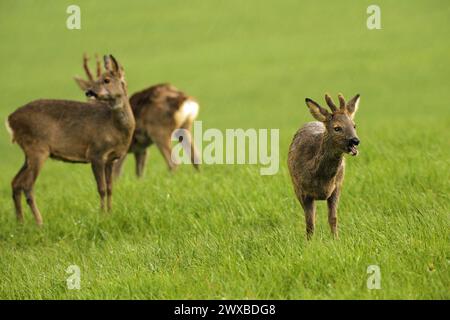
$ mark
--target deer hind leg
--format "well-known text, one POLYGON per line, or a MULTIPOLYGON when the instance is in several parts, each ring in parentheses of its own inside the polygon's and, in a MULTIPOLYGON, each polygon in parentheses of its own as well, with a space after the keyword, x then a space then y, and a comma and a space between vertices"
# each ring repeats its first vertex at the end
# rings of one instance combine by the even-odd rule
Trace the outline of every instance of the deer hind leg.
POLYGON ((145 149, 141 149, 134 152, 136 167, 136 174, 138 178, 139 178, 143 177, 145 166, 147 158, 147 150, 145 149))
POLYGON ((34 197, 34 193, 33 189, 29 189, 31 190, 25 190, 25 195, 27 203, 32 211, 33 214, 36 222, 39 226, 43 224, 43 222, 41 214, 38 208, 34 197))
POLYGON ((306 227, 307 238, 309 241, 312 237, 314 233, 316 216, 316 211, 315 204, 313 198, 306 196, 302 196, 300 201, 304 210, 305 215, 306 227))
POLYGON ((122 170, 126 156, 125 154, 124 156, 120 158, 113 163, 113 178, 116 179, 120 177, 122 173, 122 170))
POLYGON ((24 219, 23 215, 23 211, 22 207, 21 198, 23 190, 23 186, 21 185, 22 177, 27 168, 27 159, 26 159, 24 164, 11 182, 13 194, 12 195, 16 213, 17 221, 21 223, 22 223, 24 219))
POLYGON ((112 207, 112 202, 113 182, 113 178, 114 162, 107 162, 105 166, 105 179, 106 183, 107 201, 107 207, 108 211, 111 211, 112 207))
POLYGON ((33 190, 35 182, 44 163, 48 156, 48 153, 39 153, 35 152, 26 156, 26 163, 19 172, 13 181, 13 193, 16 209, 16 214, 19 221, 23 221, 23 215, 21 205, 21 192, 24 192, 27 203, 33 213, 36 223, 40 226, 43 222, 41 214, 36 203, 33 190))
POLYGON ((154 141, 164 158, 167 165, 170 171, 174 171, 175 170, 177 166, 172 160, 172 149, 171 136, 171 132, 167 133, 169 134, 162 135, 157 137, 154 141))
POLYGON ((92 170, 97 184, 97 188, 100 198, 100 206, 102 211, 106 210, 105 209, 106 186, 105 169, 105 163, 102 161, 98 161, 98 160, 92 162, 92 170))
POLYGON ((189 154, 190 156, 191 162, 195 169, 199 171, 199 166, 200 160, 199 162, 199 157, 196 146, 194 141, 192 138, 192 123, 193 122, 189 121, 182 126, 182 128, 187 130, 188 133, 186 138, 188 139, 188 143, 183 143, 183 147, 185 148, 185 152, 189 154))
POLYGON ((338 237, 338 224, 337 211, 340 193, 340 189, 336 188, 331 195, 327 200, 328 212, 328 220, 331 230, 332 233, 335 239, 339 238, 338 237))

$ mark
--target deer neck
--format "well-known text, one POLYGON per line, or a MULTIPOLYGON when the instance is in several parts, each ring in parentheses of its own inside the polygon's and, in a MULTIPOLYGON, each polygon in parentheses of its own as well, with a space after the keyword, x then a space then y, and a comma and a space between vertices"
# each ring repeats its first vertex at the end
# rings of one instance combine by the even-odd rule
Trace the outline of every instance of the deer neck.
POLYGON ((113 100, 111 108, 113 115, 113 120, 117 127, 126 131, 133 131, 135 126, 135 121, 129 101, 127 96, 121 97, 113 100))
POLYGON ((339 168, 341 167, 343 159, 343 152, 337 149, 334 145, 331 138, 325 131, 316 159, 315 166, 315 170, 316 176, 319 176, 324 179, 332 179, 336 175, 339 168))

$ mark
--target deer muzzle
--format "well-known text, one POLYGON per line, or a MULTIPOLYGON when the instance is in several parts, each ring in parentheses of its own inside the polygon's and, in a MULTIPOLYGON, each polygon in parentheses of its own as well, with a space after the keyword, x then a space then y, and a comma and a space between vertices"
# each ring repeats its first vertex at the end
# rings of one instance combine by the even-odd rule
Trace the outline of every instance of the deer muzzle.
POLYGON ((96 93, 92 90, 87 90, 85 93, 86 97, 90 98, 91 97, 97 98, 98 97, 96 93))
POLYGON ((360 142, 360 140, 356 137, 349 139, 348 147, 348 151, 352 156, 356 156, 358 153, 357 145, 358 146, 360 142))

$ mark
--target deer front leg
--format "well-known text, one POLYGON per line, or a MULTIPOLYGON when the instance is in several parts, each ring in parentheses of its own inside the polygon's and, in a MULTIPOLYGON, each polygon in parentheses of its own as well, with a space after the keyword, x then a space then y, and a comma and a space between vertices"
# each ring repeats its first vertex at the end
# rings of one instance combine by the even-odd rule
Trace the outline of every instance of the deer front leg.
POLYGON ((315 226, 315 209, 316 211, 314 200, 312 197, 307 196, 303 196, 301 199, 301 203, 305 213, 306 228, 307 238, 309 241, 312 237, 314 232, 315 226))
POLYGON ((332 233, 335 239, 338 239, 338 228, 337 230, 338 224, 337 211, 340 194, 340 190, 337 186, 336 188, 331 195, 327 200, 328 210, 328 219, 331 230, 332 233))
POLYGON ((112 206, 112 198, 113 186, 113 182, 114 162, 107 162, 105 166, 105 178, 106 182, 107 202, 107 210, 111 212, 112 206))
POLYGON ((147 157, 147 150, 145 149, 137 151, 134 152, 134 153, 136 164, 136 174, 138 178, 141 178, 143 175, 147 157))
POLYGON ((100 161, 93 161, 92 163, 92 167, 93 173, 95 177, 97 185, 97 189, 100 197, 100 206, 102 211, 106 210, 105 209, 106 184, 105 173, 105 166, 104 162, 100 161))

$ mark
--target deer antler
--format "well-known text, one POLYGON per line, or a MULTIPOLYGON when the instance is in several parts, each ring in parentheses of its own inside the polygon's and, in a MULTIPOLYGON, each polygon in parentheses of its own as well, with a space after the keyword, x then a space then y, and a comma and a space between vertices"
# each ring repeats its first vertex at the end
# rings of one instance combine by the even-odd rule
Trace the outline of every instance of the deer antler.
POLYGON ((325 94, 325 99, 327 104, 330 108, 332 112, 338 111, 337 110, 337 108, 332 99, 328 94, 325 94))
POLYGON ((100 77, 102 72, 101 68, 101 64, 98 54, 95 54, 97 71, 97 78, 99 78, 100 77))
POLYGON ((340 103, 340 108, 341 110, 345 110, 346 107, 346 103, 344 98, 342 94, 338 94, 338 98, 340 103))
POLYGON ((94 81, 92 74, 89 69, 88 62, 88 57, 86 53, 84 53, 83 58, 83 66, 87 76, 90 81, 94 81))

